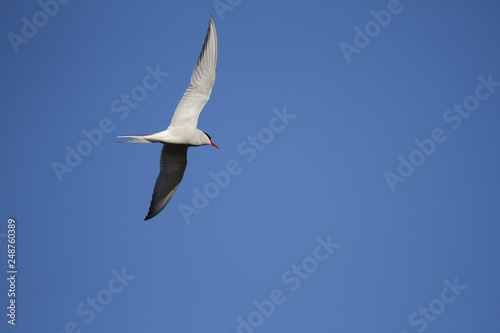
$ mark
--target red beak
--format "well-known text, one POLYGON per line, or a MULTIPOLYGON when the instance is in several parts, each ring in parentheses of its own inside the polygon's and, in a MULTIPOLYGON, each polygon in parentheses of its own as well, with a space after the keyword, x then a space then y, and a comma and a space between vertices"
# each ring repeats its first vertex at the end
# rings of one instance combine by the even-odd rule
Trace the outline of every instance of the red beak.
POLYGON ((218 149, 220 149, 217 145, 212 142, 210 142, 211 145, 218 149))

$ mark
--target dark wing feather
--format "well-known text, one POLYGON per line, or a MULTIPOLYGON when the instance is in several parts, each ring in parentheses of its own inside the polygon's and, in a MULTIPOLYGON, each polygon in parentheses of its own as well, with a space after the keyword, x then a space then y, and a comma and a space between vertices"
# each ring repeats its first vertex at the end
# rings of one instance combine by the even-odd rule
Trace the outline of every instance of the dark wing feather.
POLYGON ((147 220, 152 218, 162 211, 171 199, 181 182, 187 165, 187 152, 188 146, 175 144, 164 144, 162 149, 160 161, 160 172, 155 184, 148 214, 144 220, 147 220))

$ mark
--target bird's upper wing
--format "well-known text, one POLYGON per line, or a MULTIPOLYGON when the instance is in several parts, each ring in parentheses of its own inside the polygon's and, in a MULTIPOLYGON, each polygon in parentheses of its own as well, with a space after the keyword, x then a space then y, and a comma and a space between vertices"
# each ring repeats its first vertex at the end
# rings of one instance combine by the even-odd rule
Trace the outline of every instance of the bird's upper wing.
POLYGON ((193 72, 191 78, 190 84, 178 105, 173 116, 170 126, 187 127, 196 127, 199 115, 204 106, 210 98, 211 92, 215 81, 218 49, 216 31, 213 19, 214 18, 210 17, 208 31, 200 54, 193 72))
POLYGON ((146 220, 150 219, 160 213, 168 203, 177 189, 183 177, 187 162, 187 152, 188 146, 175 144, 164 144, 162 149, 160 161, 160 172, 155 184, 151 202, 148 214, 145 219, 146 220))

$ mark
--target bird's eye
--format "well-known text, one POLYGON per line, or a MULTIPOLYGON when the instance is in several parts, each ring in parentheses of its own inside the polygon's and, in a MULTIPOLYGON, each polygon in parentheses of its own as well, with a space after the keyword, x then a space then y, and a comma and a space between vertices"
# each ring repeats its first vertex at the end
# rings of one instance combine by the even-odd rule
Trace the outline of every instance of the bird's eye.
POLYGON ((211 138, 210 135, 205 132, 204 133, 209 139, 211 142, 211 138))

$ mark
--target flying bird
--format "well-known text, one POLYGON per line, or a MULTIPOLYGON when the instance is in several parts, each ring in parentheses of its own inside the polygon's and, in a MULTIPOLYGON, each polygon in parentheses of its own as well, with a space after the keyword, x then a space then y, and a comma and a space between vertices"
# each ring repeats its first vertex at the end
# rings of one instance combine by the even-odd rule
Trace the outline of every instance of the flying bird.
POLYGON ((161 212, 171 199, 181 182, 187 165, 187 153, 188 147, 211 145, 216 148, 220 148, 211 141, 211 136, 197 128, 198 118, 203 108, 209 99, 215 81, 218 49, 216 30, 213 19, 210 15, 208 30, 202 49, 192 74, 190 84, 185 92, 174 113, 170 124, 166 130, 148 135, 136 135, 118 136, 118 138, 134 138, 123 143, 163 143, 160 160, 160 172, 156 181, 148 213, 144 220, 151 219, 161 212))

